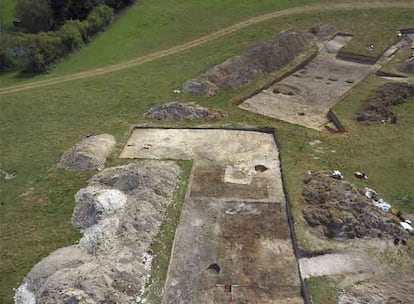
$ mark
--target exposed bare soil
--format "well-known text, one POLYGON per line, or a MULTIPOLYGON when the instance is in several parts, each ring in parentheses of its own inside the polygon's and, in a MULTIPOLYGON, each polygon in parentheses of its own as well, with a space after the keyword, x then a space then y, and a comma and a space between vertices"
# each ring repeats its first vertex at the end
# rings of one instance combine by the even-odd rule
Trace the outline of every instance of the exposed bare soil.
POLYGON ((392 275, 384 279, 372 279, 352 287, 340 296, 338 304, 375 304, 379 303, 396 304, 409 304, 413 303, 414 295, 414 277, 411 275, 396 276, 392 275))
POLYGON ((235 288, 234 295, 238 303, 290 303, 295 304, 303 303, 297 260, 294 255, 286 211, 286 201, 283 193, 278 156, 278 151, 272 134, 250 131, 225 130, 151 129, 136 129, 122 152, 121 157, 134 158, 166 158, 193 159, 194 163, 190 184, 176 236, 172 257, 169 268, 163 303, 229 303, 230 294, 215 284, 238 284, 246 287, 235 288))
POLYGON ((239 107, 253 112, 310 128, 320 130, 329 122, 327 115, 329 109, 339 101, 341 97, 349 91, 372 71, 374 71, 374 66, 362 64, 336 59, 336 52, 352 38, 348 36, 337 35, 331 40, 319 43, 319 53, 316 58, 300 70, 285 78, 276 84, 254 96, 244 101, 239 107))

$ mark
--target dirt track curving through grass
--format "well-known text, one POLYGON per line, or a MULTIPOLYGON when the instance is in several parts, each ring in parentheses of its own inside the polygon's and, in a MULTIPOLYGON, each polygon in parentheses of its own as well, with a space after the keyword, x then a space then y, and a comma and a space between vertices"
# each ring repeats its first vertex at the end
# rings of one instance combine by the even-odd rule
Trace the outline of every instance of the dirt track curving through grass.
POLYGON ((413 4, 409 2, 386 2, 373 0, 368 2, 358 3, 346 2, 342 3, 326 4, 310 5, 286 9, 254 17, 231 26, 196 39, 167 49, 155 52, 116 64, 105 67, 93 69, 87 71, 74 73, 50 79, 30 82, 18 85, 0 88, 0 95, 3 95, 31 89, 44 87, 71 81, 85 79, 138 66, 148 62, 154 61, 192 48, 197 47, 209 42, 253 25, 279 17, 325 11, 334 11, 379 8, 414 8, 413 4))

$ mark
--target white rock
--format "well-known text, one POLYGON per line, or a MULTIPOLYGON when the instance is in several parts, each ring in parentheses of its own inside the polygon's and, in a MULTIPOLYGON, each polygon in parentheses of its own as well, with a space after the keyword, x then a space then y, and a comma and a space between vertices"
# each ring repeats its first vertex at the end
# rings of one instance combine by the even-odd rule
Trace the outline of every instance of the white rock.
POLYGON ((21 285, 17 290, 14 298, 15 304, 36 304, 36 301, 34 293, 33 293, 28 289, 28 285, 29 284, 25 283, 21 285))

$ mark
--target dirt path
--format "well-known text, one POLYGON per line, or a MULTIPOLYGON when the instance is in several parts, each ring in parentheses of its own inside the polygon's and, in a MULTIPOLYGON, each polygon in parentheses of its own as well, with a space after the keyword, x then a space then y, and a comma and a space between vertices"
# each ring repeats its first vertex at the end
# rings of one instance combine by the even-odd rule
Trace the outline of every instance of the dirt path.
POLYGON ((377 0, 361 3, 351 3, 347 2, 341 3, 312 5, 290 8, 254 17, 234 25, 171 48, 152 53, 123 62, 114 65, 71 74, 50 79, 30 82, 24 84, 0 88, 0 95, 8 94, 41 87, 49 86, 75 80, 85 79, 138 66, 146 63, 196 47, 225 36, 250 26, 279 17, 324 11, 353 10, 358 9, 381 8, 413 8, 412 4, 408 2, 385 2, 377 0))

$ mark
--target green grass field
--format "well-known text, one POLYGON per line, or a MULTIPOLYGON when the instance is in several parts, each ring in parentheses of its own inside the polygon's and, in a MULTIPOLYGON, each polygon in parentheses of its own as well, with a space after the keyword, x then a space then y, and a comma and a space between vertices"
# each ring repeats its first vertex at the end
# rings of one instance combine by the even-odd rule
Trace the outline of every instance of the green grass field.
MULTIPOLYGON (((375 189, 391 203, 401 196, 414 196, 412 185, 414 165, 410 148, 410 136, 414 131, 414 102, 398 107, 399 125, 362 127, 352 122, 352 115, 381 82, 373 79, 362 85, 334 109, 349 128, 349 133, 335 135, 317 132, 253 114, 234 107, 231 100, 254 89, 257 83, 234 92, 223 92, 212 98, 199 98, 172 95, 172 90, 181 86, 184 81, 242 51, 259 40, 268 38, 283 29, 293 27, 306 29, 321 22, 332 22, 342 31, 354 33, 356 38, 366 39, 367 35, 359 34, 367 29, 365 19, 377 20, 378 25, 369 27, 372 37, 377 36, 377 27, 388 28, 390 33, 410 22, 411 13, 401 10, 377 10, 308 15, 280 18, 252 27, 197 48, 137 67, 91 79, 1 96, 0 124, 1 128, 1 170, 17 173, 17 177, 10 180, 1 179, 0 232, 0 303, 11 303, 12 291, 35 263, 55 249, 74 243, 80 237, 69 221, 74 205, 73 196, 93 173, 72 173, 59 170, 56 166, 62 153, 89 132, 114 134, 118 141, 117 149, 113 155, 113 162, 128 137, 131 124, 152 123, 144 121, 141 115, 152 105, 173 100, 194 101, 202 105, 225 110, 229 113, 227 119, 214 125, 240 126, 251 125, 273 127, 280 140, 282 160, 290 199, 293 207, 300 206, 301 178, 308 170, 341 169, 349 178, 355 170, 365 170, 369 176, 367 185, 375 189), (309 141, 320 139, 328 152, 315 159, 309 141)), ((286 6, 288 1, 261 1, 262 7, 250 1, 226 1, 226 5, 218 1, 192 1, 191 10, 181 1, 174 1, 178 9, 164 1, 158 2, 142 1, 142 6, 148 9, 149 19, 135 17, 146 12, 137 3, 113 28, 102 34, 92 43, 57 66, 48 77, 112 63, 176 44, 250 16, 286 6), (165 3, 165 13, 170 17, 179 12, 183 15, 188 8, 188 23, 177 17, 180 26, 175 27, 168 23, 157 22, 156 14, 162 11, 165 3), (147 23, 142 29, 136 28, 136 37, 132 33, 135 22, 147 23), (207 11, 218 17, 209 21, 207 11)), ((405 211, 414 212, 413 204, 404 200, 401 206, 405 211)), ((171 125, 196 126, 203 122, 179 122, 171 125)), ((385 35, 375 38, 390 42, 394 37, 385 35)), ((3 78, 4 83, 17 82, 16 78, 3 78)))
POLYGON ((4 31, 8 30, 12 27, 12 23, 15 15, 15 6, 16 0, 2 0, 0 3, 0 22, 1 30, 4 31))

